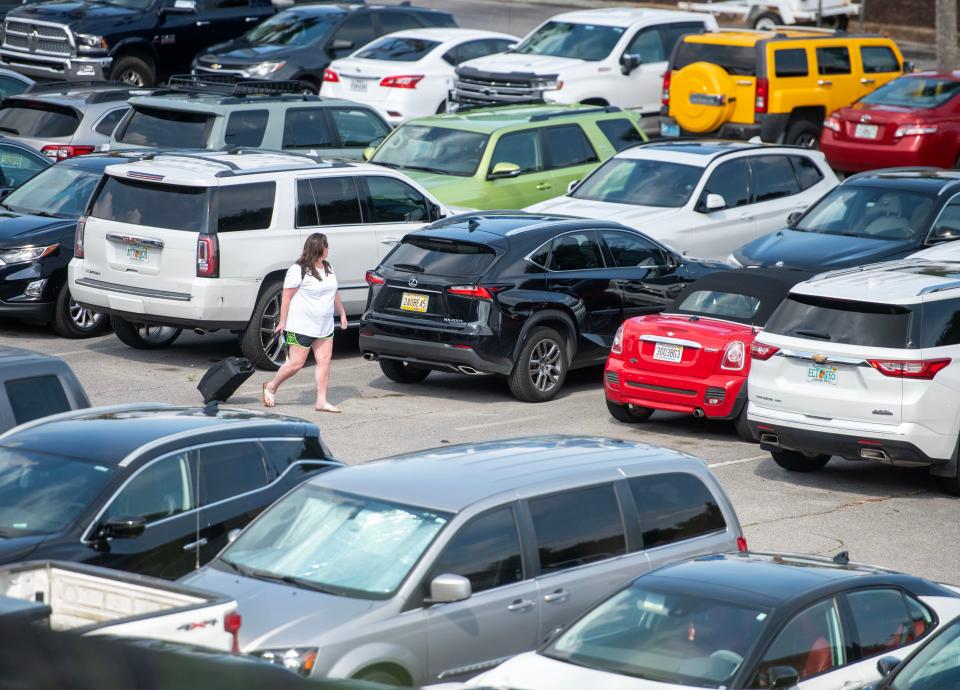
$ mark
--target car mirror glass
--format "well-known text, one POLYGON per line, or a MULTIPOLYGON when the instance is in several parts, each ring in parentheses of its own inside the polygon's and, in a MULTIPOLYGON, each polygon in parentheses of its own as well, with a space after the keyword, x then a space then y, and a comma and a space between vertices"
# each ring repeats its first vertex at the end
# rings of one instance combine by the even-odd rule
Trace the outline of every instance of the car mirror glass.
POLYGON ((791 688, 799 682, 799 674, 793 667, 787 666, 773 666, 768 672, 769 687, 775 689, 791 688))
POLYGON ((102 524, 100 530, 100 534, 106 538, 134 538, 142 534, 145 529, 146 523, 144 517, 126 516, 114 516, 106 519, 102 524))
POLYGON ((786 220, 786 223, 789 228, 795 228, 804 212, 796 211, 789 214, 786 220))
POLYGON ((472 594, 472 589, 470 581, 466 578, 462 576, 453 574, 442 574, 433 578, 430 584, 430 598, 429 603, 437 604, 442 603, 451 603, 465 600, 470 598, 472 594))
POLYGON ((960 231, 956 228, 944 225, 933 228, 929 238, 930 243, 935 243, 956 240, 960 235, 960 231))
POLYGON ((621 70, 623 74, 628 75, 642 64, 642 61, 640 55, 634 54, 624 54, 621 58, 621 70))
POLYGON ((521 171, 519 166, 517 164, 510 162, 499 162, 494 165, 489 177, 513 177, 519 175, 521 171))
POLYGON ((883 677, 890 675, 900 662, 899 658, 891 656, 887 656, 880 658, 877 662, 877 672, 883 677))

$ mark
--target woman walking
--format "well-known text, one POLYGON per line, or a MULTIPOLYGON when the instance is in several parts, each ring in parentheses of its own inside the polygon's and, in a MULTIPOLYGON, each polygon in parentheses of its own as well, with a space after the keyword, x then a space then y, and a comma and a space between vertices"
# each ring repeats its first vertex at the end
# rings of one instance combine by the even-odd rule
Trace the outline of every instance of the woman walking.
POLYGON ((285 334, 287 359, 271 381, 263 385, 262 398, 265 407, 276 406, 276 393, 281 384, 296 374, 305 364, 308 354, 312 349, 316 362, 315 376, 317 391, 315 410, 322 412, 338 413, 342 411, 327 401, 327 393, 333 344, 334 312, 338 313, 342 330, 347 328, 347 316, 339 296, 337 279, 327 259, 329 251, 327 236, 316 232, 307 238, 300 258, 288 270, 284 279, 280 314, 276 332, 285 334))

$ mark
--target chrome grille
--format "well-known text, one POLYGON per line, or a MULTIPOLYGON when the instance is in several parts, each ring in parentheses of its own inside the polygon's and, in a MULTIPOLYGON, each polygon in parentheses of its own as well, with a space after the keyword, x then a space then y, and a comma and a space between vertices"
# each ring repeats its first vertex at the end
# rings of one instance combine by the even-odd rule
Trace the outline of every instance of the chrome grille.
POLYGON ((4 24, 4 30, 3 47, 23 52, 47 55, 68 56, 72 54, 72 43, 66 27, 37 23, 24 20, 6 20, 4 24))
POLYGON ((472 74, 458 74, 455 86, 455 100, 460 103, 475 104, 491 104, 543 102, 543 93, 544 87, 547 82, 541 79, 499 79, 492 77, 483 77, 472 74))

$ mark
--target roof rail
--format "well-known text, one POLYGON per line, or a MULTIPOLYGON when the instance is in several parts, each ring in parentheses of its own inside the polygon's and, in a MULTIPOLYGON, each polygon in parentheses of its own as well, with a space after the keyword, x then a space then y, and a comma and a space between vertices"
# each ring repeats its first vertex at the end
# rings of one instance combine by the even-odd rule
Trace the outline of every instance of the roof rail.
POLYGON ((218 151, 227 155, 258 154, 283 155, 307 160, 298 164, 267 166, 259 168, 244 169, 232 161, 226 158, 218 158, 200 153, 168 151, 160 151, 143 157, 142 161, 152 161, 158 157, 191 159, 220 165, 226 169, 213 175, 218 178, 257 174, 268 172, 283 172, 297 170, 311 169, 315 165, 322 165, 332 168, 343 168, 354 167, 355 162, 336 159, 329 159, 304 153, 239 147, 218 151))
POLYGON ((847 32, 827 27, 822 27, 802 25, 776 25, 771 29, 776 30, 782 30, 797 31, 835 35, 833 34, 842 35, 847 32))
POLYGON ((899 167, 884 168, 862 171, 846 177, 844 181, 872 175, 892 173, 909 172, 943 172, 944 169, 933 166, 897 166, 899 167))
POLYGON ((618 106, 599 106, 601 107, 592 108, 585 110, 578 111, 574 113, 570 111, 563 111, 551 113, 544 113, 533 115, 529 118, 528 122, 539 122, 555 118, 566 117, 573 115, 582 115, 602 113, 622 112, 622 108, 618 106))
POLYGON ((121 87, 134 88, 127 84, 115 81, 103 80, 66 81, 61 80, 40 83, 36 83, 26 89, 23 93, 42 93, 57 92, 85 88, 110 87, 121 87))
POLYGON ((0 435, 0 439, 6 438, 13 434, 50 423, 87 415, 94 411, 99 415, 120 412, 133 409, 150 411, 175 408, 169 403, 123 403, 117 405, 82 408, 75 409, 35 419, 10 429, 0 435))
POLYGON ((917 293, 917 296, 921 296, 935 293, 947 290, 957 289, 960 288, 960 280, 956 280, 936 285, 930 285, 923 288, 917 293))
POLYGON ((173 75, 168 82, 171 91, 210 93, 227 96, 280 95, 303 95, 303 85, 297 80, 276 81, 239 79, 231 75, 173 75))

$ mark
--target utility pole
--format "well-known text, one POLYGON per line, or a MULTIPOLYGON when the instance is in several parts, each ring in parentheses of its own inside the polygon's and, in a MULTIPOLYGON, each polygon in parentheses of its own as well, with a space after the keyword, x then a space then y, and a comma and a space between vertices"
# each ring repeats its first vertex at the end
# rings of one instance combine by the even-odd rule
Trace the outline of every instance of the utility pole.
POLYGON ((958 69, 958 58, 957 35, 958 30, 957 17, 957 0, 936 0, 936 45, 938 61, 938 66, 940 70, 950 71, 958 69))

